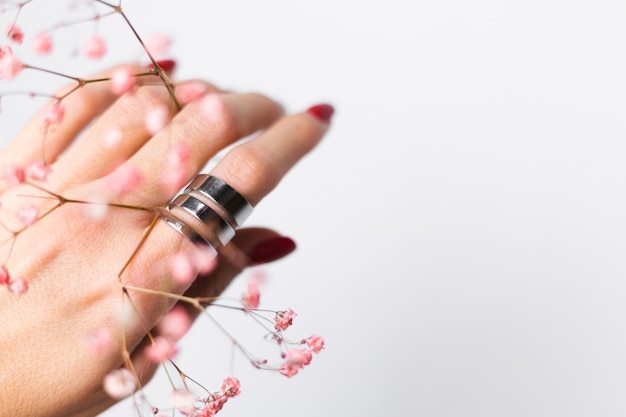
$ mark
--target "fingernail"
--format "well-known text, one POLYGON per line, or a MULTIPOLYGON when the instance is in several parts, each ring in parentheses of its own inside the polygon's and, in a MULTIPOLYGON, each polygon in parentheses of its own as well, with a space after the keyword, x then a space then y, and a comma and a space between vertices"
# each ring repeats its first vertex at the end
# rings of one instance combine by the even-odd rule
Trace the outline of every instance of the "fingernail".
POLYGON ((321 121, 327 123, 329 123, 334 113, 334 109, 332 105, 328 104, 319 104, 308 108, 307 112, 315 117, 321 121))
MULTIPOLYGON (((175 69, 177 64, 175 60, 169 59, 166 59, 157 61, 158 66, 166 73, 166 74, 171 75, 175 69)), ((154 65, 151 63, 147 65, 148 68, 153 69, 154 65)))
POLYGON ((291 253, 296 249, 296 245, 294 241, 287 237, 279 236, 262 242, 256 245, 248 254, 251 263, 256 264, 267 263, 281 258, 291 253))

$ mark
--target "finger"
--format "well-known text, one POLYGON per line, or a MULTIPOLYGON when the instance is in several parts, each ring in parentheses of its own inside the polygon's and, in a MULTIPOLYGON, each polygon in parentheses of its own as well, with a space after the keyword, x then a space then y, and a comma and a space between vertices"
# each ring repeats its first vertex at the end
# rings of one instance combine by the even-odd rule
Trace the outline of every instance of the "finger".
POLYGON ((332 107, 325 105, 321 105, 326 107, 326 114, 322 117, 316 113, 318 106, 314 106, 306 112, 284 118, 258 137, 234 148, 221 160, 211 173, 224 181, 248 199, 251 204, 255 205, 274 188, 286 173, 290 169, 319 142, 328 128, 328 123, 332 114, 332 107))
MULTIPOLYGON (((49 108, 58 101, 54 99, 44 107, 37 114, 22 130, 17 136, 0 154, 0 164, 8 164, 27 165, 43 158, 49 163, 55 160, 68 146, 74 139, 94 118, 105 110, 114 102, 118 96, 111 91, 109 82, 100 82, 90 83, 76 89, 78 82, 73 82, 61 88, 54 96, 58 98, 62 97, 72 90, 77 89, 62 99, 62 104, 65 109, 65 116, 62 122, 50 126, 44 130, 44 120, 49 108)), ((121 66, 117 66, 91 76, 87 79, 99 79, 108 78, 121 66)), ((138 72, 147 70, 140 66, 129 66, 138 72)))
POLYGON ((272 124, 282 113, 282 107, 272 100, 260 94, 209 94, 204 98, 188 105, 161 131, 135 154, 128 162, 135 169, 149 180, 132 194, 133 201, 149 206, 159 206, 168 201, 176 191, 186 183, 207 163, 208 159, 226 146, 241 138, 249 135, 272 124), (168 168, 168 159, 172 150, 178 148, 186 149, 183 170, 175 185, 169 187, 164 191, 164 175, 169 173, 173 170, 168 168))
MULTIPOLYGON (((86 133, 58 163, 56 169, 68 179, 78 179, 82 182, 88 182, 99 178, 107 174, 128 159, 147 142, 151 139, 156 130, 168 123, 177 111, 175 103, 168 91, 163 85, 145 85, 132 92, 121 97, 86 133)), ((217 91, 216 87, 208 83, 203 83, 204 91, 212 92, 217 91)))
POLYGON ((165 123, 170 118, 174 108, 166 88, 156 85, 138 87, 134 92, 124 95, 105 113, 92 126, 77 142, 55 165, 52 169, 64 177, 56 180, 67 186, 77 182, 89 182, 111 171, 124 161, 152 136, 145 124, 146 113, 152 109, 161 112, 165 123))

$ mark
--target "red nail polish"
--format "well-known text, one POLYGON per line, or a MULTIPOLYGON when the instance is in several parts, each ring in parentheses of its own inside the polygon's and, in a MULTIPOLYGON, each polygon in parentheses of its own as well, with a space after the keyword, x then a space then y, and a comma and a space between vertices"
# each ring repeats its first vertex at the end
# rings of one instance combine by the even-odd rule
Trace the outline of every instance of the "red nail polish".
POLYGON ((255 264, 266 263, 282 258, 295 250, 297 245, 295 243, 291 238, 279 236, 262 242, 255 246, 248 254, 251 263, 255 264))
POLYGON ((319 104, 308 108, 307 112, 315 117, 321 121, 327 123, 329 123, 332 117, 334 112, 334 107, 329 104, 319 104))
MULTIPOLYGON (((177 64, 175 60, 167 59, 163 60, 156 61, 158 65, 166 74, 171 75, 175 69, 177 64)), ((147 65, 148 68, 153 69, 155 65, 151 64, 147 65)))

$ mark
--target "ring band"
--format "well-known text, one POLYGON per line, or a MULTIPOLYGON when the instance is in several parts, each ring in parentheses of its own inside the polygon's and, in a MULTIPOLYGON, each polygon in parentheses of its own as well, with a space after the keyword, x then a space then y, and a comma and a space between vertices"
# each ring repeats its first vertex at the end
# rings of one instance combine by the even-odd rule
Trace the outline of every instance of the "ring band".
POLYGON ((202 222, 209 229, 201 231, 197 230, 195 231, 211 244, 215 244, 214 240, 217 239, 220 245, 224 245, 231 240, 235 233, 235 229, 230 226, 217 212, 193 196, 186 194, 181 194, 169 205, 170 213, 177 208, 180 208, 202 222))
POLYGON ((158 213, 161 218, 165 223, 169 225, 181 234, 189 239, 192 243, 197 244, 207 244, 206 240, 183 222, 181 220, 174 216, 167 210, 163 208, 158 209, 158 213))
POLYGON ((226 244, 235 236, 235 231, 249 216, 253 210, 252 205, 240 194, 221 179, 205 174, 201 174, 196 177, 185 189, 182 193, 169 203, 167 209, 163 208, 159 210, 159 214, 166 223, 195 244, 207 244, 217 248, 226 244), (190 216, 195 220, 185 222, 184 218, 190 216))
POLYGON ((220 207, 225 211, 226 217, 230 217, 229 222, 233 228, 240 227, 253 211, 252 205, 240 194, 225 182, 218 178, 207 174, 199 174, 185 189, 184 193, 190 194, 196 191, 201 195, 209 199, 220 207))

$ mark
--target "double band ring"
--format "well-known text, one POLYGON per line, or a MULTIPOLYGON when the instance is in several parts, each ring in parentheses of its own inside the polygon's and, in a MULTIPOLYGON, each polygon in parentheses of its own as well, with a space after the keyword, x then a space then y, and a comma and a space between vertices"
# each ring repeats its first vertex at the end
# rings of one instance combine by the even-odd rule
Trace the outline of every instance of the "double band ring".
POLYGON ((166 209, 164 208, 159 211, 162 220, 167 224, 196 244, 208 244, 216 248, 229 242, 235 234, 235 230, 240 227, 252 212, 253 207, 243 196, 221 179, 207 174, 200 174, 188 185, 182 193, 172 200, 166 209))

